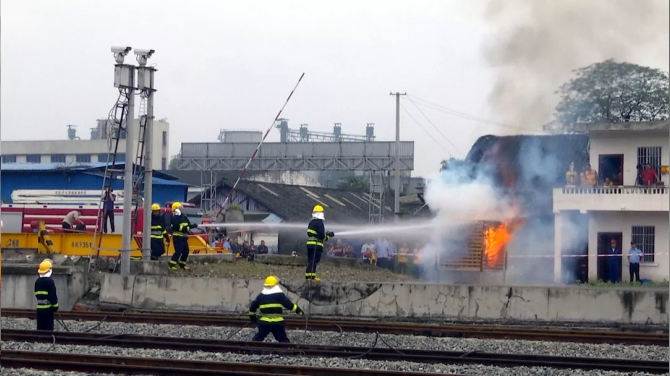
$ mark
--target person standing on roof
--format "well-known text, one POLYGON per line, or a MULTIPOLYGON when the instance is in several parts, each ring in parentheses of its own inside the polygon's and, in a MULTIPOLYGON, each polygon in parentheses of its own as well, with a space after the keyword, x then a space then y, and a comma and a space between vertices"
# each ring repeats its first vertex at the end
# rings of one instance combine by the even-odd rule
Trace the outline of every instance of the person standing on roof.
POLYGON ((319 205, 315 205, 312 214, 312 218, 308 224, 307 233, 308 238, 306 243, 307 249, 307 263, 305 275, 305 279, 319 282, 320 280, 316 274, 316 269, 317 265, 320 261, 323 250, 323 243, 331 237, 334 237, 334 233, 325 231, 324 222, 325 218, 323 206, 319 205))
POLYGON ((114 211, 114 207, 116 196, 113 192, 113 189, 107 184, 103 193, 101 199, 103 203, 103 214, 102 218, 103 224, 103 229, 104 233, 107 233, 107 223, 109 222, 112 234, 115 232, 114 211))
POLYGON ((268 334, 271 332, 277 341, 286 343, 290 342, 286 334, 283 315, 283 308, 290 310, 301 316, 305 313, 286 296, 279 285, 279 279, 275 276, 269 276, 265 279, 263 291, 252 301, 249 310, 249 316, 251 321, 258 324, 258 332, 253 336, 253 341, 263 341, 268 334), (260 309, 262 315, 259 319, 255 312, 260 309))
POLYGON ((183 208, 182 203, 176 202, 172 204, 173 215, 171 221, 171 228, 174 247, 175 251, 169 263, 170 269, 175 270, 179 267, 186 270, 190 269, 186 264, 189 253, 188 240, 189 233, 191 229, 197 227, 197 225, 190 222, 186 215, 182 212, 183 208))
POLYGON ((37 301, 36 310, 36 314, 37 330, 45 330, 54 331, 54 314, 58 309, 58 301, 55 283, 51 277, 52 273, 52 263, 50 259, 45 259, 40 264, 38 270, 39 277, 36 281, 34 287, 34 293, 37 301))
POLYGON ((163 217, 160 211, 161 207, 158 203, 152 204, 151 225, 151 260, 158 260, 159 257, 165 253, 165 247, 164 238, 169 243, 170 239, 167 233, 167 228, 163 217))

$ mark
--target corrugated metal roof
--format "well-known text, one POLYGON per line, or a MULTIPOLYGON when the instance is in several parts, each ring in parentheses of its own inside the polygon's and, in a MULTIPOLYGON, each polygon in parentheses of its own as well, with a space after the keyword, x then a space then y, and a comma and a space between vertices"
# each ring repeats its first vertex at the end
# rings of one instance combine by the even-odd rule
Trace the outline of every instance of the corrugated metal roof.
MULTIPOLYGON (((6 163, 2 164, 2 171, 30 172, 31 171, 92 171, 97 170, 102 172, 107 165, 107 162, 98 162, 94 163, 15 163, 6 163)), ((153 170, 154 178, 158 178, 166 180, 171 180, 176 181, 177 177, 171 175, 166 173, 153 170)), ((125 167, 125 163, 117 163, 109 166, 121 169, 125 167)), ((189 185, 181 183, 175 185, 189 185)))

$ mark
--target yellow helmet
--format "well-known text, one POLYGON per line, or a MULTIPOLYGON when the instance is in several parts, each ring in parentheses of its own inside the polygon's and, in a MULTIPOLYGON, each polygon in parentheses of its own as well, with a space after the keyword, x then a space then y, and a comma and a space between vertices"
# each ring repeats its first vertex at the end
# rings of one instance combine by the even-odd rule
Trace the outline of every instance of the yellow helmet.
POLYGON ((266 277, 264 284, 265 287, 272 287, 276 286, 279 282, 279 279, 275 276, 271 276, 273 275, 266 277))
POLYGON ((48 272, 52 269, 52 263, 49 259, 45 259, 39 264, 38 273, 39 274, 44 274, 48 272))
POLYGON ((151 210, 154 211, 159 211, 160 209, 160 205, 156 203, 154 203, 153 205, 152 203, 151 210))
POLYGON ((320 213, 324 212, 324 208, 322 206, 317 204, 318 205, 315 205, 313 209, 313 213, 322 212, 320 213))
POLYGON ((179 202, 174 202, 171 207, 171 208, 173 211, 176 210, 176 209, 181 207, 183 205, 179 202))

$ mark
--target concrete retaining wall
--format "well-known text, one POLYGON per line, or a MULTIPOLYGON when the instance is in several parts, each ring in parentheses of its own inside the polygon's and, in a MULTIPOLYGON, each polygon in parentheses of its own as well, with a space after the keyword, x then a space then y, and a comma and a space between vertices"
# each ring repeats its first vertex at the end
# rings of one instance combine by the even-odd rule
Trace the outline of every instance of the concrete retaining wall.
MULTIPOLYGON (((312 314, 369 317, 431 318, 473 320, 479 319, 553 321, 587 321, 594 322, 668 324, 666 310, 669 292, 662 288, 633 288, 629 289, 572 287, 524 287, 449 285, 410 283, 329 283, 313 284, 311 288, 303 282, 288 282, 284 286, 292 300, 305 308, 310 300, 312 314)), ((142 309, 166 309, 196 311, 226 311, 247 312, 248 305, 262 288, 263 280, 234 280, 218 278, 184 278, 168 276, 136 276, 122 277, 116 274, 108 274, 104 276, 100 297, 101 304, 142 309)))
MULTIPOLYGON (((34 285, 38 276, 37 272, 38 264, 14 264, 2 262, 2 285, 1 304, 2 308, 11 308, 34 309, 36 305, 36 301, 34 293, 34 285)), ((77 300, 83 296, 86 290, 85 266, 54 266, 52 277, 55 283, 59 302, 59 309, 66 310, 71 310, 77 300)))

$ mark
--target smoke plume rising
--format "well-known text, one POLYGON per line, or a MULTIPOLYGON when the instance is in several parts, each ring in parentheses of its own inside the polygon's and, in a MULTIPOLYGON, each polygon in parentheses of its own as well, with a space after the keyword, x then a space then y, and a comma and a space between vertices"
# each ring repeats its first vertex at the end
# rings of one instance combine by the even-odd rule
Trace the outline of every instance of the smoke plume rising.
POLYGON ((556 92, 560 85, 570 79, 575 69, 611 58, 617 61, 624 61, 660 69, 666 72, 668 65, 668 54, 669 2, 665 0, 565 0, 557 1, 535 0, 492 0, 485 12, 486 20, 492 30, 482 49, 485 60, 495 72, 496 78, 489 96, 491 111, 500 121, 533 130, 552 120, 553 110, 559 99, 556 92))

